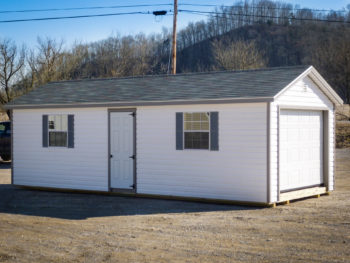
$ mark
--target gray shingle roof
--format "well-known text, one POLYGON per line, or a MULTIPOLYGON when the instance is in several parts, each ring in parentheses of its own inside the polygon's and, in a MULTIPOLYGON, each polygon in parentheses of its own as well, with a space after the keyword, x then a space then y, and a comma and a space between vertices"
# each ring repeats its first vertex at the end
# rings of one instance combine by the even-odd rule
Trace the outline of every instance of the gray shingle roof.
POLYGON ((272 68, 256 70, 197 73, 172 75, 145 76, 139 77, 100 79, 91 79, 72 81, 53 82, 38 88, 16 99, 7 105, 8 107, 44 105, 63 105, 104 103, 170 101, 182 101, 220 99, 253 98, 272 98, 280 91, 306 70, 310 66, 293 66, 295 67, 272 68))

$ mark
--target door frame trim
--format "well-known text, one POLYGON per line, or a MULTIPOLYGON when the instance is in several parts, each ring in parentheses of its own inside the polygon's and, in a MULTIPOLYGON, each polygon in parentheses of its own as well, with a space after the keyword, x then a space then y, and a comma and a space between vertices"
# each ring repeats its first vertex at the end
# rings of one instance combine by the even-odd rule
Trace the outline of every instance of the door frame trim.
POLYGON ((107 155, 108 165, 108 191, 110 192, 125 193, 137 193, 137 183, 136 164, 137 160, 136 145, 136 108, 122 108, 118 109, 108 109, 108 151, 107 155), (111 149, 111 137, 110 132, 111 124, 110 120, 111 114, 114 112, 130 112, 135 114, 133 121, 133 148, 135 159, 134 158, 133 169, 134 167, 133 174, 133 178, 134 188, 132 189, 128 189, 112 188, 111 185, 111 163, 110 159, 111 149))
MULTIPOLYGON (((323 175, 323 184, 329 192, 329 173, 330 175, 329 166, 329 115, 330 109, 323 107, 311 107, 295 106, 281 105, 277 105, 277 118, 278 124, 277 137, 278 150, 277 159, 278 157, 277 164, 277 201, 280 201, 280 194, 284 192, 280 190, 280 115, 282 110, 286 110, 317 111, 321 111, 322 115, 322 123, 321 128, 323 129, 322 134, 323 134, 322 143, 323 143, 322 148, 322 155, 323 167, 322 171, 323 175), (324 144, 327 143, 327 146, 324 144)), ((294 191, 292 190, 285 190, 288 191, 294 191)), ((333 177, 334 179, 334 174, 333 177)))

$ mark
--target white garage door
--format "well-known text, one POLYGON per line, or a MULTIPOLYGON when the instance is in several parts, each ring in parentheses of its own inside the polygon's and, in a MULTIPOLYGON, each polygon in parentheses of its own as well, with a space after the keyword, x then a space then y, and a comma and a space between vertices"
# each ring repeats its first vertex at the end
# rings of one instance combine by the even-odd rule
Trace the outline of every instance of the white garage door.
POLYGON ((323 184, 323 156, 322 152, 323 144, 323 116, 322 111, 287 110, 281 110, 280 115, 280 191, 284 191, 289 190, 312 186, 323 184))

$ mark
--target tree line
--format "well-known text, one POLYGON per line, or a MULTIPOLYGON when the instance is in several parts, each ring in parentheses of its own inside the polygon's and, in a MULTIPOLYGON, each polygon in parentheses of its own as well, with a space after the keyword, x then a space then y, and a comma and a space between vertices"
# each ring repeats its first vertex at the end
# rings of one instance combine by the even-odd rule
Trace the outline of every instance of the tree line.
MULTIPOLYGON (((344 22, 350 22, 350 4, 347 10, 326 12, 307 9, 298 9, 290 4, 263 0, 244 1, 237 4, 218 8, 208 15, 208 19, 190 24, 178 32, 178 58, 177 69, 178 73, 217 70, 230 70, 306 64, 312 64, 321 72, 348 104, 350 100, 350 25, 344 22), (338 22, 320 22, 319 20, 340 21, 338 22)), ((171 31, 165 28, 161 33, 147 36, 141 33, 133 36, 111 36, 104 40, 90 43, 76 43, 65 49, 63 41, 49 38, 38 37, 37 45, 33 50, 17 44, 9 39, 0 39, 0 105, 5 104, 16 97, 51 81, 67 80, 88 78, 117 77, 153 74, 169 74, 171 43, 171 31)))

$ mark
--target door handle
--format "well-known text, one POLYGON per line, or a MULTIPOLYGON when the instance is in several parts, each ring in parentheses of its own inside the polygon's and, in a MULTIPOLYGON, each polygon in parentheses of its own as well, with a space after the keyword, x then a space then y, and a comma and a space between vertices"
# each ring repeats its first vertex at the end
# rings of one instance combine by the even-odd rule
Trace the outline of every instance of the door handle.
POLYGON ((135 155, 131 155, 133 156, 129 156, 129 158, 133 158, 131 159, 135 160, 135 155))
POLYGON ((113 156, 114 155, 110 154, 110 158, 113 158, 113 156))

